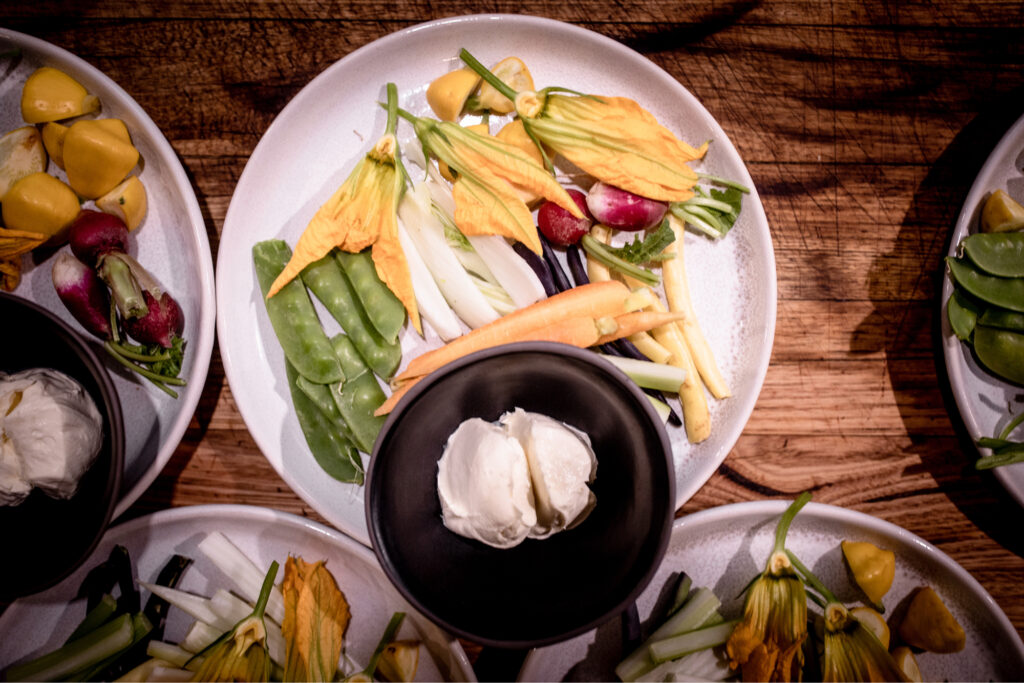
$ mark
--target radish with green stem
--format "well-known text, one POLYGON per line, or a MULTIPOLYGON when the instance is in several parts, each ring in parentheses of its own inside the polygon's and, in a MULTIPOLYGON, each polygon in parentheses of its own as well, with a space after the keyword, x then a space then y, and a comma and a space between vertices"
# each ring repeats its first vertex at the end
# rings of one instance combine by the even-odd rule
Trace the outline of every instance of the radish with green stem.
POLYGON ((127 230, 120 218, 83 209, 69 231, 69 244, 77 260, 65 252, 57 256, 52 272, 53 283, 59 297, 78 322, 91 333, 104 340, 105 349, 120 364, 142 375, 174 398, 178 395, 166 385, 182 386, 186 382, 179 378, 185 344, 181 334, 184 328, 184 316, 179 305, 136 260, 127 254, 127 230), (131 344, 123 337, 122 329, 141 344, 131 344))

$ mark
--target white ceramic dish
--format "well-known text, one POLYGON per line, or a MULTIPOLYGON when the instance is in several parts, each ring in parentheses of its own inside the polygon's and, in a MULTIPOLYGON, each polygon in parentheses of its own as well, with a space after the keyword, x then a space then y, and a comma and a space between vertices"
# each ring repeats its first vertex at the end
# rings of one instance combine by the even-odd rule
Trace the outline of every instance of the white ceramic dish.
MULTIPOLYGON (((51 281, 52 256, 38 263, 25 257, 22 282, 13 294, 36 302, 66 320, 94 344, 112 376, 124 414, 126 445, 122 492, 114 514, 118 517, 142 495, 171 457, 182 438, 197 407, 208 370, 215 332, 215 300, 212 258, 205 225, 194 191, 176 154, 154 122, 128 93, 92 65, 60 48, 39 39, 0 28, 0 52, 18 47, 21 56, 0 60, 0 131, 5 132, 24 125, 20 111, 21 88, 29 75, 39 66, 52 66, 69 74, 101 100, 99 116, 123 119, 141 156, 139 176, 148 192, 148 213, 143 223, 130 237, 133 254, 179 302, 185 317, 184 336, 187 346, 181 375, 188 383, 174 400, 142 378, 121 368, 100 348, 98 340, 82 330, 57 297, 51 281)), ((62 173, 51 161, 49 171, 63 178, 62 173)))
MULTIPOLYGON (((1024 389, 995 377, 979 365, 968 346, 955 337, 949 323, 946 307, 953 290, 952 282, 945 267, 939 315, 942 327, 944 359, 951 386, 960 414, 973 441, 983 437, 996 437, 1009 421, 1011 409, 1015 415, 1024 409, 1024 389)), ((1019 202, 1024 203, 1024 117, 1020 117, 1004 135, 989 156, 969 191, 955 225, 948 255, 957 255, 960 241, 978 230, 981 207, 990 193, 1001 188, 1019 202)), ((1020 505, 1024 505, 1024 463, 994 468, 995 476, 1020 505)), ((990 455, 989 449, 979 449, 982 455, 990 455)))
MULTIPOLYGON (((788 533, 787 546, 841 599, 849 604, 859 599, 849 581, 839 545, 842 540, 864 540, 894 551, 897 557, 894 584, 884 599, 888 614, 914 588, 928 584, 936 590, 964 628, 967 638, 964 651, 943 655, 927 653, 916 655, 925 680, 1019 680, 1024 672, 1024 645, 1009 620, 991 597, 967 572, 935 547, 900 527, 864 514, 829 505, 810 503, 798 514, 788 533)), ((722 614, 730 619, 743 613, 741 592, 752 577, 760 573, 771 550, 776 523, 788 504, 784 501, 762 501, 717 507, 678 519, 662 566, 637 602, 640 618, 646 621, 666 584, 675 572, 684 571, 693 578, 693 586, 708 586, 723 600, 722 614)), ((615 619, 599 629, 560 644, 529 652, 518 679, 524 681, 615 680, 614 667, 622 657, 620 620, 615 619)))
MULTIPOLYGON (((219 530, 259 566, 266 567, 275 559, 282 567, 289 553, 310 561, 325 560, 350 605, 352 619, 346 632, 345 654, 364 666, 394 611, 405 611, 407 616, 399 637, 420 639, 427 647, 421 651, 417 680, 476 680, 460 643, 444 633, 414 612, 387 580, 370 550, 334 530, 302 517, 258 507, 235 505, 205 505, 170 509, 126 522, 110 529, 94 553, 76 573, 51 590, 14 602, 0 617, 0 669, 31 654, 49 651, 63 642, 85 612, 84 599, 74 600, 79 584, 91 568, 105 559, 116 544, 127 547, 139 580, 153 581, 162 566, 176 553, 193 558, 194 562, 186 571, 178 588, 210 597, 217 588, 231 588, 234 584, 200 553, 196 544, 210 531, 219 530)), ((175 607, 170 610, 164 641, 179 642, 192 620, 175 607)))
MULTIPOLYGON (((431 80, 457 66, 458 49, 465 46, 486 64, 512 54, 524 59, 538 87, 560 85, 574 89, 634 97, 681 138, 698 143, 713 140, 702 169, 754 187, 746 168, 725 133, 703 106, 671 76, 628 47, 593 32, 544 18, 507 15, 480 15, 434 21, 390 35, 351 53, 318 76, 287 105, 262 138, 243 172, 227 213, 217 264, 220 347, 232 392, 242 416, 265 456, 293 489, 332 524, 368 544, 362 488, 338 483, 322 473, 313 461, 291 409, 281 351, 267 317, 252 267, 251 248, 258 241, 279 237, 293 246, 316 209, 338 186, 383 131, 385 116, 379 105, 387 81, 396 82, 402 106, 418 115, 430 114, 423 94, 431 80)), ((752 410, 766 372, 774 334, 776 303, 775 265, 769 229, 755 189, 744 200, 741 218, 726 238, 717 243, 692 234, 686 240, 687 269, 698 316, 735 397, 712 404, 712 437, 698 446, 690 446, 681 428, 669 428, 676 456, 677 501, 680 506, 710 477, 735 443, 752 410)), ((426 341, 407 328, 401 337, 406 361, 422 349, 440 343, 430 330, 426 341)), ((329 332, 338 329, 328 315, 320 315, 329 332)), ((398 137, 410 139, 410 128, 402 122, 398 137)))

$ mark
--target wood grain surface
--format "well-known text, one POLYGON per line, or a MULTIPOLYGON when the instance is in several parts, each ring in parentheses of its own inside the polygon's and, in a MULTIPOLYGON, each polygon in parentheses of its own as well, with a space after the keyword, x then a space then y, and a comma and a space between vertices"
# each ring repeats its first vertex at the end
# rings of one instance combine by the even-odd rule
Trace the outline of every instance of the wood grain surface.
MULTIPOLYGON (((812 0, 606 3, 591 0, 458 2, 156 0, 95 2, 40 0, 0 4, 0 25, 53 42, 95 65, 126 89, 154 119, 181 158, 203 209, 214 258, 228 203, 248 156, 277 113, 312 78, 344 55, 384 35, 426 20, 478 12, 527 13, 570 22, 616 39, 645 55, 696 95, 727 132, 751 172, 765 206, 777 257, 778 321, 768 377, 747 427, 719 471, 681 510, 681 514, 740 501, 787 497, 809 488, 817 500, 879 516, 927 539, 962 565, 989 591, 1020 633, 1024 635, 1024 512, 990 475, 974 471, 975 452, 955 409, 941 360, 937 313, 942 257, 966 192, 994 144, 1024 111, 1024 4, 1014 1, 878 2, 812 0)), ((199 407, 171 463, 127 515, 135 516, 172 506, 215 502, 255 504, 319 518, 277 475, 259 452, 237 410, 216 348, 199 407)))

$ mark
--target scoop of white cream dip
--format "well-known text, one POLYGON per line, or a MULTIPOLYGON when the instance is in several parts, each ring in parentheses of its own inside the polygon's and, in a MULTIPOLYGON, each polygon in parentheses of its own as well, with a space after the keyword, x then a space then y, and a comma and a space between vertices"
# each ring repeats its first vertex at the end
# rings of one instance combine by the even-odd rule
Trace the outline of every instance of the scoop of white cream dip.
POLYGON ((475 417, 463 422, 449 438, 438 465, 438 488, 444 525, 451 531, 498 548, 511 548, 529 537, 542 538, 580 523, 597 502, 588 485, 596 475, 597 461, 586 434, 546 416, 517 409, 502 416, 496 425, 475 417))
POLYGON ((51 497, 65 499, 72 497, 77 490, 79 481, 94 461, 102 446, 102 417, 91 397, 77 381, 65 374, 51 369, 32 369, 9 375, 0 372, 0 505, 19 505, 36 486, 51 497))

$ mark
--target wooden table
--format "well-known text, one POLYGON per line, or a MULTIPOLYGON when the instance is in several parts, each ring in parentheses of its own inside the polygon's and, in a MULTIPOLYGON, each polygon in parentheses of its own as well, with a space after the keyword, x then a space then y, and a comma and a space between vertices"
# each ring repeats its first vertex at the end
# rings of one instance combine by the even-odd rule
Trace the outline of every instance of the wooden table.
MULTIPOLYGON (((979 580, 1024 635, 1024 539, 1018 530, 1024 513, 990 474, 976 473, 972 448, 946 388, 936 313, 942 261, 963 198, 987 154, 1024 108, 1024 11, 1018 0, 881 3, 856 0, 748 2, 557 2, 538 0, 439 3, 294 0, 284 2, 116 0, 98 3, 40 0, 3 5, 0 23, 66 48, 101 69, 134 96, 164 132, 183 161, 204 212, 214 256, 230 197, 249 155, 274 117, 297 92, 326 67, 361 45, 421 21, 481 11, 531 13, 577 24, 628 44, 668 71, 703 102, 735 143, 758 187, 770 222, 778 270, 778 323, 768 376, 748 426, 722 467, 680 513, 741 501, 788 497, 809 488, 817 501, 844 506, 891 521, 937 545, 979 580)), ((285 484, 260 453, 239 416, 216 349, 197 414, 169 466, 129 513, 131 517, 167 507, 211 502, 261 505, 318 518, 285 484)))

